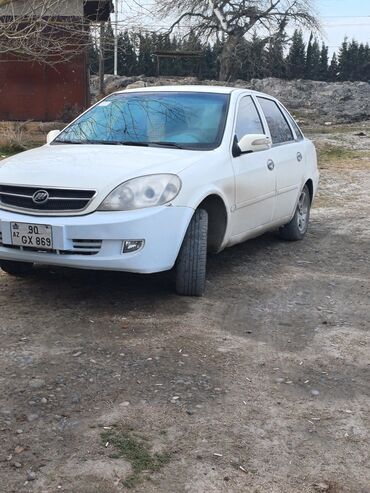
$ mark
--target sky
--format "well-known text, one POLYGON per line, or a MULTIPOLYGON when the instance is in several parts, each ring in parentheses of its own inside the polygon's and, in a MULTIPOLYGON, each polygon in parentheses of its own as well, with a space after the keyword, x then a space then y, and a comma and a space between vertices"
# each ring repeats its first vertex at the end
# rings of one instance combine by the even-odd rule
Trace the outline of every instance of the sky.
MULTIPOLYGON (((338 50, 345 36, 350 40, 353 38, 362 43, 370 43, 370 0, 312 0, 315 6, 320 19, 322 28, 321 39, 325 44, 329 46, 329 53, 331 57, 333 52, 338 50)), ((152 29, 158 27, 158 21, 155 21, 152 16, 154 0, 118 0, 120 7, 119 9, 121 25, 125 24, 125 19, 134 24, 144 24, 145 27, 152 29), (144 5, 140 10, 137 5, 144 5)), ((310 33, 306 33, 307 40, 310 33)))
POLYGON ((320 16, 323 29, 323 41, 330 46, 330 52, 336 51, 346 35, 350 40, 353 38, 360 42, 366 43, 370 43, 370 0, 316 0, 316 7, 320 16))

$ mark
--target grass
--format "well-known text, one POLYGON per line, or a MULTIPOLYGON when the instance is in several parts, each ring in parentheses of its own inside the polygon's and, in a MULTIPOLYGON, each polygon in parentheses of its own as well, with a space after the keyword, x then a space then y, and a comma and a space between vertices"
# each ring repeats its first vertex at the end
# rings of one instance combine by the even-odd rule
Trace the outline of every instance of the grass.
POLYGON ((26 150, 22 147, 10 146, 6 145, 8 146, 0 146, 0 159, 3 159, 23 151, 26 150))
POLYGON ((43 134, 38 129, 36 134, 29 129, 31 122, 28 121, 24 122, 0 122, 0 160, 18 153, 38 146, 45 142, 43 134), (31 138, 32 135, 33 141, 31 138))
POLYGON ((348 133, 353 134, 365 132, 369 122, 364 121, 363 123, 341 123, 343 124, 338 123, 328 126, 320 124, 311 126, 309 131, 316 133, 325 134, 344 134, 348 133))
POLYGON ((144 476, 145 473, 153 473, 158 471, 170 461, 170 453, 164 453, 161 454, 157 453, 152 454, 148 445, 144 437, 140 437, 131 430, 116 428, 116 429, 104 431, 101 435, 102 442, 105 446, 107 442, 115 448, 116 453, 110 456, 114 458, 123 458, 130 462, 132 469, 132 473, 122 484, 128 488, 134 488, 144 477, 149 480, 149 476, 144 476))
POLYGON ((14 122, 12 125, 2 126, 1 130, 0 139, 0 151, 5 155, 10 155, 25 150, 24 142, 24 134, 26 122, 14 122))
POLYGON ((322 147, 318 146, 318 152, 319 160, 323 161, 344 160, 356 159, 360 158, 365 154, 360 151, 356 151, 351 149, 329 145, 322 147))
POLYGON ((32 149, 39 146, 42 145, 36 142, 28 142, 27 145, 22 145, 14 143, 5 145, 0 145, 0 160, 14 155, 24 151, 27 150, 32 149))

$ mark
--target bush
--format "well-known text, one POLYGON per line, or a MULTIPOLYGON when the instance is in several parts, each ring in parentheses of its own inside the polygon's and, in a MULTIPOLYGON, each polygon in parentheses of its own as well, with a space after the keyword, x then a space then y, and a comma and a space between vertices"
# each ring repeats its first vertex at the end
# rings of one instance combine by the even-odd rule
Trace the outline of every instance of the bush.
POLYGON ((26 149, 26 147, 24 144, 24 133, 25 125, 29 122, 15 122, 5 126, 1 129, 0 138, 0 147, 3 152, 8 153, 13 153, 20 152, 26 149))

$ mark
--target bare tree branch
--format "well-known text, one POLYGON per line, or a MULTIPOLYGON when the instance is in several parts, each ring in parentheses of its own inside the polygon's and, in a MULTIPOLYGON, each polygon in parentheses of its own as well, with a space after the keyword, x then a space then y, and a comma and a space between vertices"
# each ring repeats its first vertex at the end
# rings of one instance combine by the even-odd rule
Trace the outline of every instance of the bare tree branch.
POLYGON ((71 60, 77 55, 85 51, 90 42, 89 31, 89 24, 83 16, 83 2, 70 2, 59 0, 0 0, 0 61, 5 61, 14 56, 19 60, 43 62, 52 65, 71 60))
POLYGON ((242 39, 255 30, 262 39, 267 41, 284 30, 289 23, 294 25, 307 27, 312 31, 318 31, 320 27, 317 17, 314 12, 311 0, 165 0, 156 0, 159 15, 163 18, 176 16, 169 29, 170 33, 177 27, 196 34, 200 39, 207 39, 213 36, 216 40, 222 33, 224 40, 224 47, 220 57, 221 68, 220 78, 224 80, 229 77, 236 50, 242 39))

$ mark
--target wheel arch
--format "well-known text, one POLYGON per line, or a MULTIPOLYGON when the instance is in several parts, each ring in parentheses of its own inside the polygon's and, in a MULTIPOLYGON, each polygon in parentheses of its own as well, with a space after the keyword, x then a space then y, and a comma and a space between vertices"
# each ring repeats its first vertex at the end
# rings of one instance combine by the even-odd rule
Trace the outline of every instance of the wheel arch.
POLYGON ((308 179, 305 183, 305 187, 306 185, 309 191, 310 197, 311 204, 312 203, 314 195, 314 188, 312 179, 308 179))
POLYGON ((222 248, 226 233, 228 224, 228 214, 226 205, 223 199, 218 194, 212 193, 201 200, 195 209, 205 209, 208 215, 208 251, 215 253, 219 252, 222 248))

